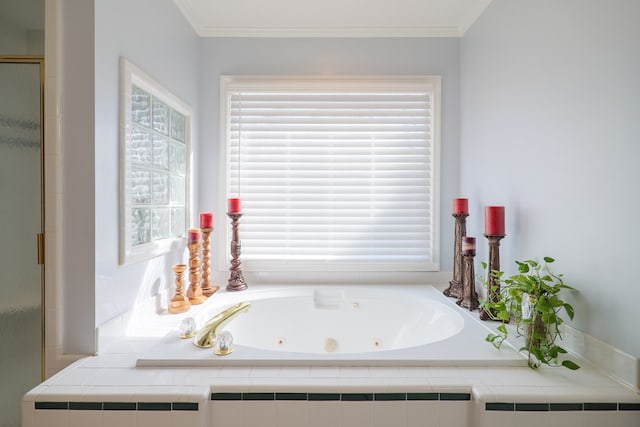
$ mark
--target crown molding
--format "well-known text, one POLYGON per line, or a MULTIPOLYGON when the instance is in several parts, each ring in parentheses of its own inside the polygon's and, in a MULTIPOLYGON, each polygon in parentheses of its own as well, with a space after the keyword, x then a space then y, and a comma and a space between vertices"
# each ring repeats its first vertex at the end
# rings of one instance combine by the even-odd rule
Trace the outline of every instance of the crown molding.
POLYGON ((274 28, 264 27, 260 28, 242 27, 209 27, 196 29, 196 31, 200 37, 229 37, 284 38, 361 38, 428 37, 461 37, 460 29, 453 27, 425 28, 409 28, 405 27, 391 28, 364 28, 360 27, 346 28, 274 28))
POLYGON ((297 27, 198 27, 193 26, 196 32, 201 37, 242 37, 265 38, 396 38, 400 37, 409 38, 440 37, 462 37, 461 28, 454 27, 348 27, 323 28, 297 27))

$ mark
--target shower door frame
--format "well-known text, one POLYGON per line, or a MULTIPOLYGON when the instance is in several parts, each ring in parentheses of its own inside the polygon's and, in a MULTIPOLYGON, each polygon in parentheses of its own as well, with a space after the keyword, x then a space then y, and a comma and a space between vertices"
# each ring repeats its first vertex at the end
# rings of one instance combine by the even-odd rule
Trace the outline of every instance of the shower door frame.
POLYGON ((40 233, 38 233, 36 243, 37 261, 41 268, 40 275, 40 302, 41 332, 40 341, 41 353, 40 357, 41 361, 41 380, 45 379, 46 372, 45 335, 45 267, 44 257, 45 237, 44 233, 45 227, 45 155, 44 122, 45 90, 44 86, 45 80, 45 63, 44 56, 34 55, 0 55, 0 64, 39 64, 40 98, 40 150, 39 154, 40 160, 40 233))

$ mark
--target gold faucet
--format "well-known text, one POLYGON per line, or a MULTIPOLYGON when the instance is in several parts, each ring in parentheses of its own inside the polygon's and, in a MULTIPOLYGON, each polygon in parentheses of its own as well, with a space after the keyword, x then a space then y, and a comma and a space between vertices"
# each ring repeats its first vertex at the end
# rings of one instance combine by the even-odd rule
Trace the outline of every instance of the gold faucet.
POLYGON ((194 345, 203 348, 212 348, 215 344, 215 338, 225 325, 239 314, 243 312, 247 312, 250 306, 250 302, 241 302, 226 309, 217 314, 206 323, 198 332, 193 341, 194 345))

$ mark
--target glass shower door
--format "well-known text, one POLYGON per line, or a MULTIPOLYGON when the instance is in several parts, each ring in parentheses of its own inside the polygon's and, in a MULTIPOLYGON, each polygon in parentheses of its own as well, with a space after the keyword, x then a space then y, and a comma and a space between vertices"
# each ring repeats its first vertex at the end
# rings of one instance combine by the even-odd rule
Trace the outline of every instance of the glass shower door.
POLYGON ((2 239, 0 243, 0 379, 0 427, 20 426, 21 399, 24 393, 41 381, 43 348, 42 343, 42 266, 38 264, 37 237, 42 231, 42 179, 41 170, 42 135, 41 64, 39 60, 12 60, 0 58, 0 227, 2 239))

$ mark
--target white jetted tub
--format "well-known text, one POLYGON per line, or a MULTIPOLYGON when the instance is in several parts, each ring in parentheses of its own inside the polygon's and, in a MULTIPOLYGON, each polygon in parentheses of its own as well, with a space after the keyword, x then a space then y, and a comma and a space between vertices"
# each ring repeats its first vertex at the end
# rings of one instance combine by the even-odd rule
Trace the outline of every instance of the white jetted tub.
POLYGON ((216 356, 212 349, 197 348, 190 339, 180 339, 177 328, 169 333, 150 351, 138 360, 137 366, 192 366, 255 365, 391 366, 402 361, 402 365, 431 366, 521 366, 526 364, 524 358, 506 343, 502 350, 497 350, 483 340, 489 331, 477 318, 478 313, 462 309, 432 286, 321 286, 256 287, 242 292, 214 294, 196 317, 199 326, 221 311, 240 302, 250 303, 249 310, 236 316, 223 328, 232 334, 234 352, 225 356, 216 356))

